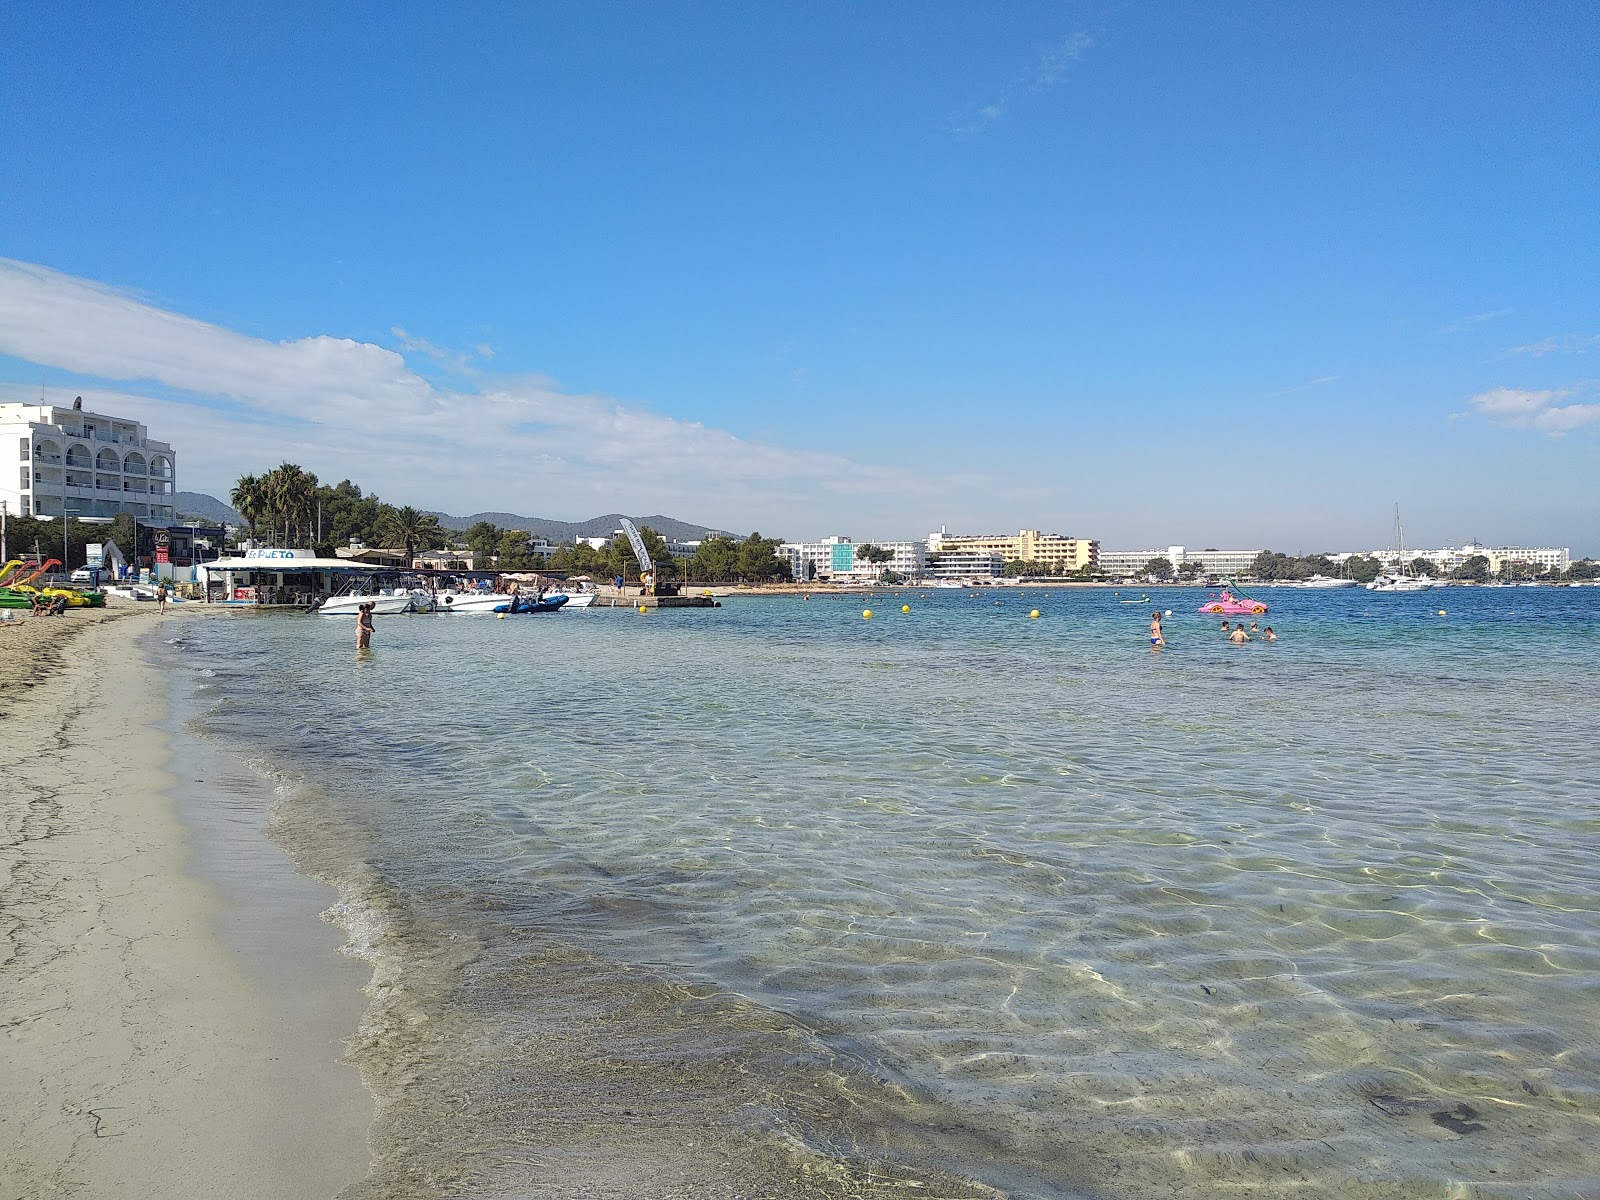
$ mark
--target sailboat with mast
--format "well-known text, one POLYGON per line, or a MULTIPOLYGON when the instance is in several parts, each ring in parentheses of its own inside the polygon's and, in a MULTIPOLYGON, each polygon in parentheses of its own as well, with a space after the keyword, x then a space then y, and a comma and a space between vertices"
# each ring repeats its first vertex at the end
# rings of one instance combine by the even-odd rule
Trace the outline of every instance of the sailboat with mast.
POLYGON ((1406 561, 1404 538, 1398 505, 1396 505, 1395 516, 1396 566, 1393 570, 1382 573, 1366 585, 1367 590, 1383 592, 1419 592, 1433 589, 1438 583, 1430 577, 1416 574, 1406 561))

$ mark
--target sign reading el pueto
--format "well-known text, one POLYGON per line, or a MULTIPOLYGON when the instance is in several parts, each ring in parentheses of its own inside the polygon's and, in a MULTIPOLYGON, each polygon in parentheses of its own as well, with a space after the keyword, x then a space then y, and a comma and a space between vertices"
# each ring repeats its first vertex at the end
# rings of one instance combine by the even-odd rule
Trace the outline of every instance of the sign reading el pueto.
POLYGON ((249 559, 286 559, 309 558, 315 557, 314 551, 302 549, 260 548, 250 548, 245 551, 244 558, 249 559))

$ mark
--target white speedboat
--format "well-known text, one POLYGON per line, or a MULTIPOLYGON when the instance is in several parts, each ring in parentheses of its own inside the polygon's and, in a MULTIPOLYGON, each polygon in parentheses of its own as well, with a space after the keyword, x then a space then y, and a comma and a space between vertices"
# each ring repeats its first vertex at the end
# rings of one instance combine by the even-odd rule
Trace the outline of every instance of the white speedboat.
POLYGON ((455 592, 445 592, 436 598, 435 612, 445 613, 491 614, 496 607, 508 605, 511 598, 505 593, 455 592))
POLYGON ((567 593, 566 603, 562 607, 562 611, 579 608, 585 608, 591 606, 596 598, 594 593, 567 593))
POLYGON ((1310 589, 1340 589, 1355 588, 1359 586, 1357 580, 1326 576, 1315 574, 1303 582, 1301 586, 1310 589))
POLYGON ((343 616, 355 616, 363 604, 372 604, 374 615, 392 615, 413 611, 415 597, 408 591, 401 588, 386 592, 381 591, 373 594, 353 593, 329 597, 315 611, 320 615, 343 616))

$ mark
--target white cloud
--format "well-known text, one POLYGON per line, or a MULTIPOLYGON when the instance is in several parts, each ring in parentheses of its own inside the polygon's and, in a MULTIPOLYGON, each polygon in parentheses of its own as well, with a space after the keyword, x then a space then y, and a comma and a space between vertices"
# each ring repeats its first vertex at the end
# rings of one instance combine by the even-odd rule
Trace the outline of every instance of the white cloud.
POLYGON ((1590 403, 1554 407, 1537 414, 1533 420, 1534 427, 1542 431, 1553 433, 1562 433, 1586 425, 1600 422, 1600 404, 1590 403))
POLYGON ((1077 31, 1043 51, 1021 72, 1004 87, 998 99, 954 120, 950 132, 962 136, 970 136, 981 132, 1006 115, 1018 98, 1029 95, 1039 95, 1054 89, 1064 81, 1073 67, 1094 43, 1090 35, 1077 31))
POLYGON ((1600 345, 1600 334, 1588 335, 1569 334, 1565 335, 1548 337, 1537 342, 1510 348, 1509 353, 1530 355, 1536 358, 1541 358, 1549 354, 1558 352, 1581 353, 1600 345))
POLYGON ((1501 387, 1486 391, 1471 398, 1470 403, 1474 410, 1502 425, 1517 428, 1531 428, 1557 436, 1588 424, 1600 422, 1600 404, 1557 404, 1575 393, 1570 389, 1527 390, 1501 387))
MULTIPOLYGON (((606 396, 570 394, 540 375, 479 380, 469 389, 438 388, 409 368, 402 353, 330 335, 274 343, 161 309, 125 292, 31 264, 0 259, 0 354, 123 386, 71 388, 92 406, 136 417, 175 445, 181 488, 223 492, 239 474, 293 460, 331 481, 345 476, 392 499, 462 512, 499 509, 571 519, 609 510, 666 512, 731 528, 761 527, 798 536, 816 531, 793 528, 797 516, 865 510, 897 525, 930 506, 932 483, 918 475, 826 454, 777 447, 617 403, 606 396), (153 396, 145 383, 163 384, 178 394, 153 396)), ((438 348, 395 326, 400 342, 431 357, 438 348)), ((38 391, 18 386, 0 389, 0 399, 34 401, 38 391)))

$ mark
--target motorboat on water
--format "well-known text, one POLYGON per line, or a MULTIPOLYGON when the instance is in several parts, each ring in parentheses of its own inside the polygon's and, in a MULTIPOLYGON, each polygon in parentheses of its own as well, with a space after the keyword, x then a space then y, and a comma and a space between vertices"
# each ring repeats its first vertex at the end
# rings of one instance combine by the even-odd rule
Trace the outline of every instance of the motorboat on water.
POLYGON ((338 616, 355 616, 364 604, 372 604, 374 615, 392 615, 415 611, 426 612, 431 608, 431 598, 424 592, 397 588, 370 593, 349 593, 329 597, 315 610, 319 615, 338 616))
POLYGON ((596 598, 595 593, 585 592, 567 594, 565 604, 562 606, 563 610, 585 608, 591 606, 596 598))
POLYGON ((436 598, 435 611, 442 613, 488 614, 494 612, 496 608, 508 604, 509 596, 503 593, 481 592, 444 592, 436 598))
POLYGON ((1360 586, 1357 580, 1315 574, 1303 582, 1301 586, 1308 589, 1326 590, 1331 589, 1348 589, 1360 586))
POLYGON ((569 599, 565 594, 555 593, 539 597, 515 596, 500 596, 502 603, 492 611, 498 615, 519 615, 558 612, 567 604, 569 599))

